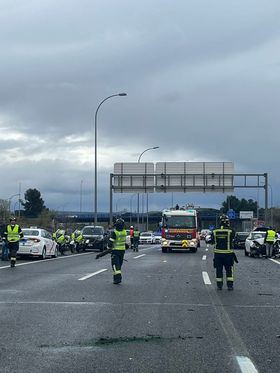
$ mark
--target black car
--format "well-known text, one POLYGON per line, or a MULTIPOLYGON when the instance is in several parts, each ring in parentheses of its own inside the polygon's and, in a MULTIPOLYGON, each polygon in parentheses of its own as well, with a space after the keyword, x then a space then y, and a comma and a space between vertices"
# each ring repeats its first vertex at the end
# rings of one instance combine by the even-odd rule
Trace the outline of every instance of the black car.
POLYGON ((234 249, 245 249, 245 243, 246 239, 249 235, 249 232, 236 232, 235 236, 233 240, 233 245, 234 249))
POLYGON ((84 249, 96 249, 100 251, 102 251, 107 247, 108 239, 108 235, 107 233, 102 226, 85 226, 82 230, 81 232, 83 236, 84 240, 84 249))

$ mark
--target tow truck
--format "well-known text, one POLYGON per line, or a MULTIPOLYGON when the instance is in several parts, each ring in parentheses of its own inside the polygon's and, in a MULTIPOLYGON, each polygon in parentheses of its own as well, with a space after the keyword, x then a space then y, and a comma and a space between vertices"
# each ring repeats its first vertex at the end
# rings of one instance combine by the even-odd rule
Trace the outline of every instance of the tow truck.
POLYGON ((175 208, 167 209, 163 210, 162 215, 162 240, 161 247, 163 253, 172 252, 172 250, 188 250, 192 252, 196 252, 198 247, 200 247, 200 242, 198 234, 197 212, 194 208, 182 207, 180 208, 175 208))

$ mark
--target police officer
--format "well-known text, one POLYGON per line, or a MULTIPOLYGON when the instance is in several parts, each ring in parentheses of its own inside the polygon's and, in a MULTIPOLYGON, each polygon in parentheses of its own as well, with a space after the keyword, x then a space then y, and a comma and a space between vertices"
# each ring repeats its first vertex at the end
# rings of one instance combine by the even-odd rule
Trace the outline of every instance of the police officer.
POLYGON ((229 218, 225 215, 220 216, 220 228, 214 230, 211 235, 211 243, 214 244, 214 268, 216 269, 216 273, 217 289, 222 291, 223 283, 223 267, 225 268, 226 274, 226 278, 228 290, 233 290, 233 280, 234 282, 233 273, 233 269, 234 261, 238 262, 235 254, 233 250, 233 240, 235 233, 230 227, 229 222, 229 218))
POLYGON ((266 258, 271 258, 273 251, 273 246, 274 242, 277 237, 277 234, 275 230, 273 230, 270 226, 266 233, 264 241, 266 248, 266 258))
POLYGON ((66 248, 66 244, 67 240, 65 236, 65 230, 61 229, 57 229, 56 232, 53 233, 53 238, 58 245, 58 248, 61 255, 65 255, 64 252, 66 248))
POLYGON ((17 252, 19 248, 19 239, 23 237, 23 233, 20 227, 16 222, 16 218, 11 216, 10 220, 10 224, 7 225, 4 234, 10 253, 10 259, 11 267, 15 267, 16 262, 16 258, 17 252))
POLYGON ((83 240, 83 236, 81 231, 77 229, 71 234, 71 240, 73 240, 75 244, 76 250, 79 254, 79 252, 82 246, 83 240))
POLYGON ((108 243, 108 247, 112 250, 111 253, 111 263, 113 271, 113 284, 117 284, 121 283, 122 279, 121 268, 123 263, 125 251, 129 247, 126 243, 126 231, 124 228, 124 220, 119 218, 115 223, 115 228, 111 235, 108 243))

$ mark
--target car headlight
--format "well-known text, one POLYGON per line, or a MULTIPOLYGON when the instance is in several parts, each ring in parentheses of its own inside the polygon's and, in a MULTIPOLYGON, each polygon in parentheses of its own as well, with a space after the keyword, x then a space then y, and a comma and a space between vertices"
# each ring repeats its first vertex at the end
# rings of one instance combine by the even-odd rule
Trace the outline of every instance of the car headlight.
POLYGON ((191 246, 194 246, 195 244, 192 240, 190 243, 191 246))

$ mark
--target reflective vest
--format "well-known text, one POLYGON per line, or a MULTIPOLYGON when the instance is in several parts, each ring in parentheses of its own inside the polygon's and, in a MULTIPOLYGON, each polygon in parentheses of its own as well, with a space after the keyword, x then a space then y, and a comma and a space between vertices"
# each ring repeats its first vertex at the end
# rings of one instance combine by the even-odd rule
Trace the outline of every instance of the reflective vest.
POLYGON ((140 232, 137 230, 135 230, 134 233, 134 237, 137 238, 140 236, 140 232))
POLYGON ((53 236, 56 242, 59 243, 64 243, 65 239, 65 236, 63 231, 58 230, 58 231, 55 232, 53 236))
POLYGON ((127 248, 125 247, 126 241, 126 230, 118 231, 119 230, 114 230, 116 237, 113 244, 113 250, 123 250, 123 251, 127 248))
POLYGON ((8 225, 7 228, 7 238, 8 242, 18 242, 20 239, 19 229, 19 225, 16 224, 13 228, 11 225, 8 225))
POLYGON ((226 229, 220 228, 222 229, 217 229, 213 231, 214 239, 214 253, 227 254, 232 254, 233 252, 231 239, 232 237, 232 230, 230 229, 226 229))
POLYGON ((269 230, 268 229, 267 234, 266 242, 270 242, 273 243, 275 239, 276 233, 274 230, 269 230))
POLYGON ((75 239, 74 237, 75 242, 79 243, 83 240, 83 236, 81 233, 77 235, 75 233, 75 239))

